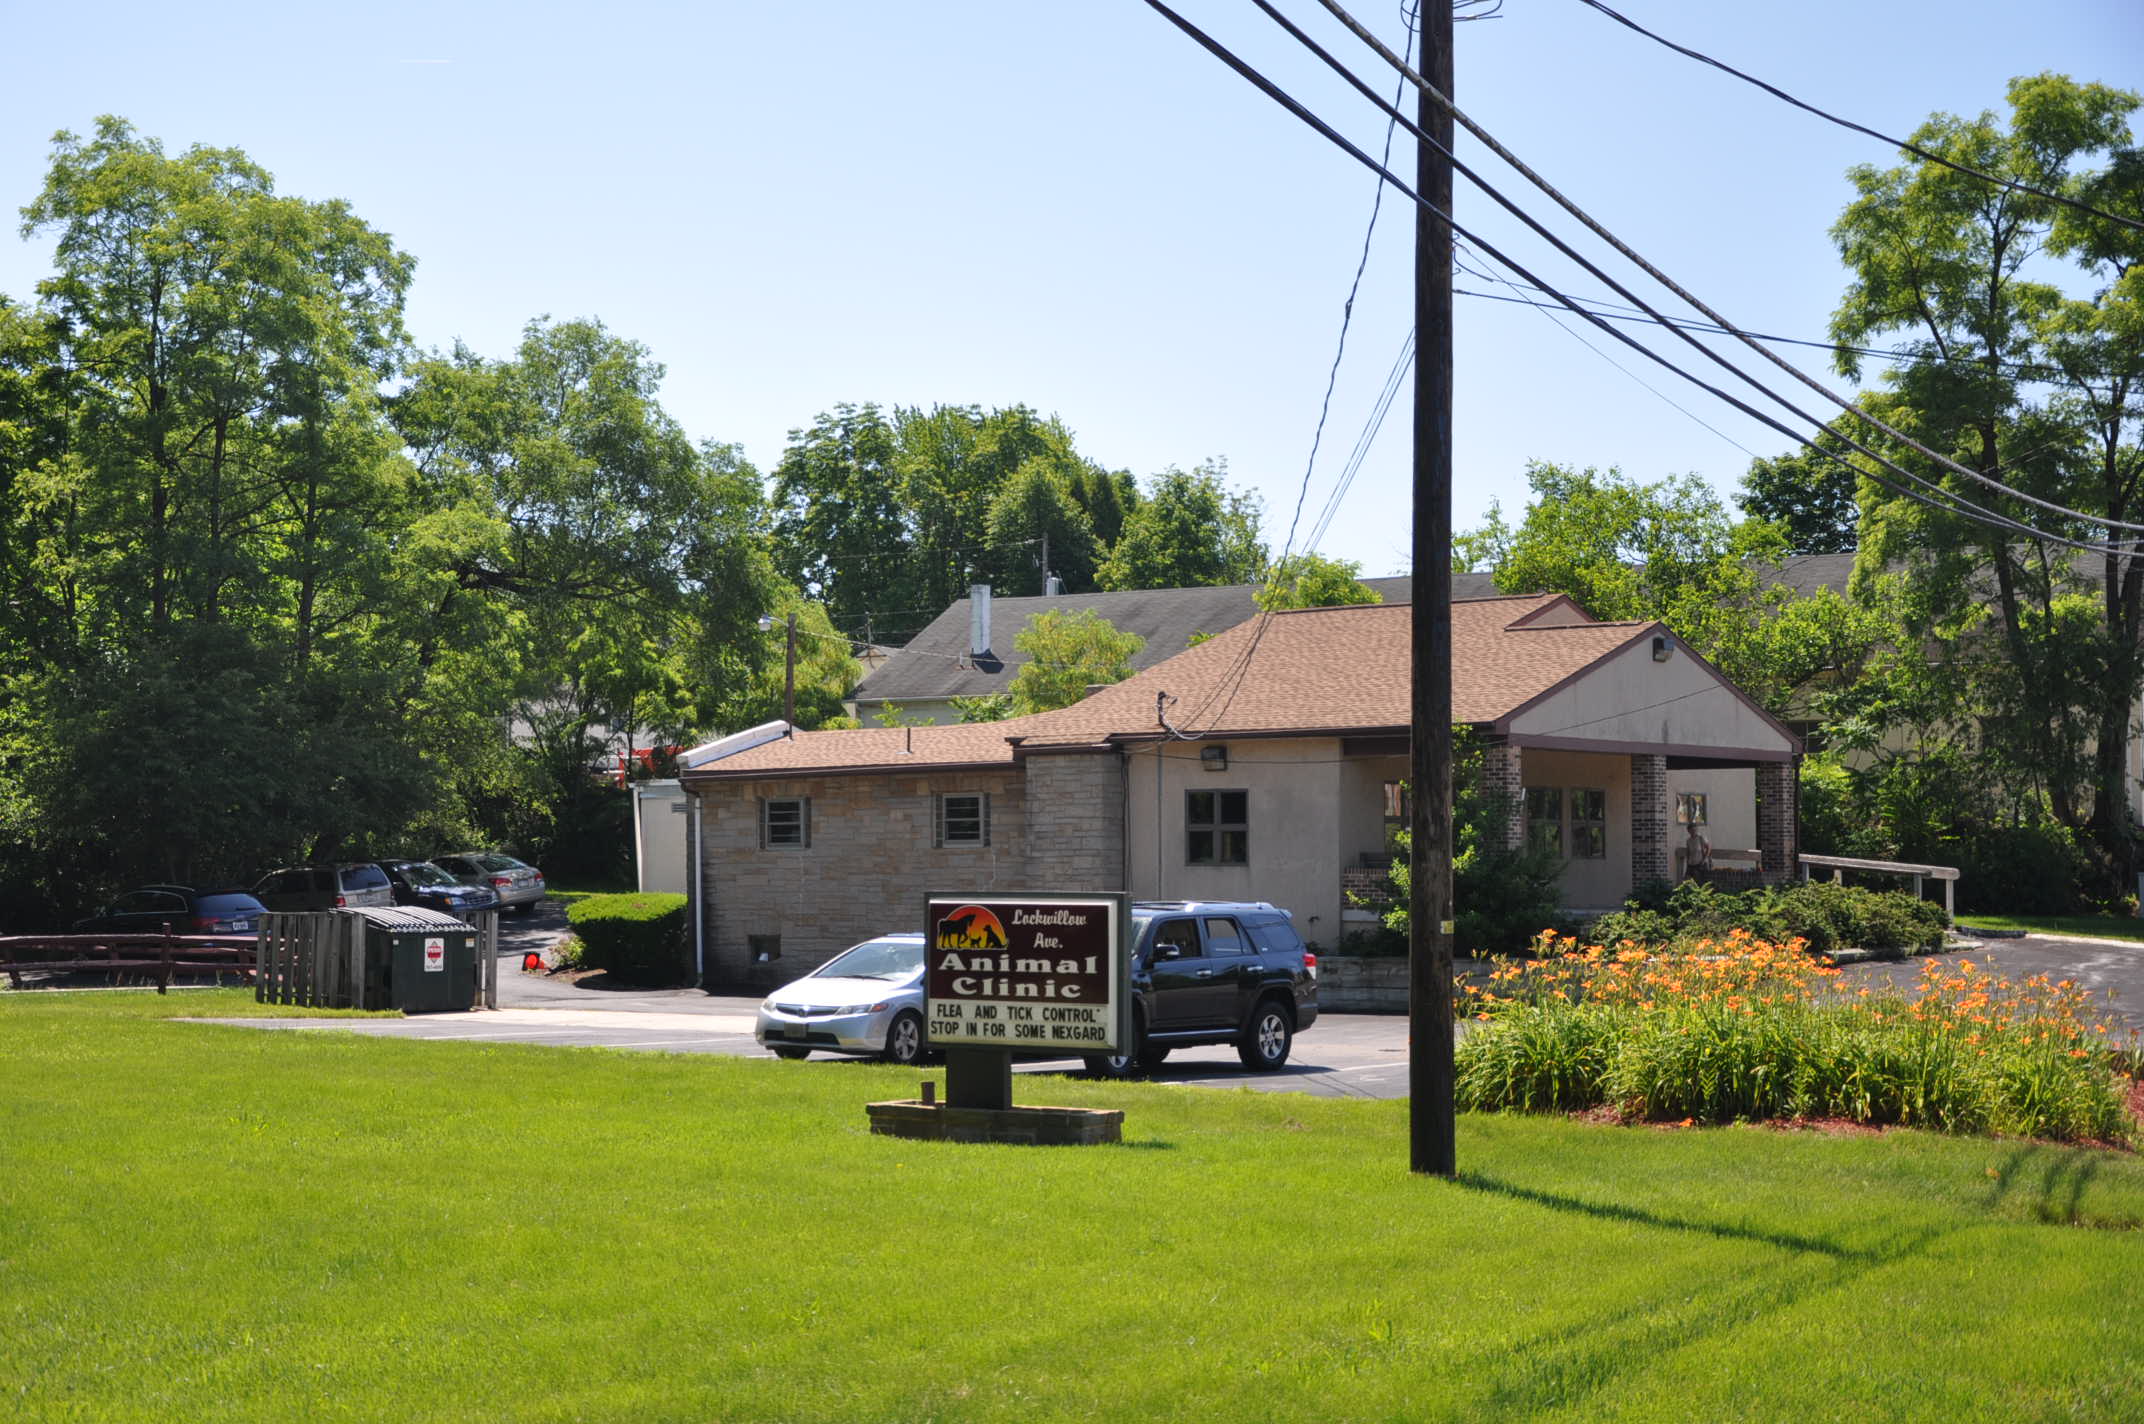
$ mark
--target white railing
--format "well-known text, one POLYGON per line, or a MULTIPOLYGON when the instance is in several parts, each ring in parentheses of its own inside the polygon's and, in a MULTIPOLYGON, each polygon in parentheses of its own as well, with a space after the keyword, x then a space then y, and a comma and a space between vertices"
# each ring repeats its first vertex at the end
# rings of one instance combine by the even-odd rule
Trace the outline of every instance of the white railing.
POLYGON ((1920 899, 1925 880, 1934 879, 1943 882, 1946 917, 1954 918, 1954 887, 1960 873, 1956 867, 1926 865, 1854 858, 1802 854, 1800 858, 1803 881, 1809 880, 1812 867, 1832 868, 1834 882, 1842 880, 1844 869, 1896 874, 1911 877, 1915 897, 1920 899))

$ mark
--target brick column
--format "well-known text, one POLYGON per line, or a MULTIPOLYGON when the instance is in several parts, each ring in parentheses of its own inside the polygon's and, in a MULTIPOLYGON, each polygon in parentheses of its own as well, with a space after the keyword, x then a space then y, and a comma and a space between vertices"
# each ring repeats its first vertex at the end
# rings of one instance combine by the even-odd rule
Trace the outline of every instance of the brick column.
POLYGON ((1523 755, 1520 747, 1506 743, 1497 743, 1486 746, 1481 777, 1481 790, 1493 803, 1500 801, 1504 808, 1505 826, 1504 844, 1508 848, 1515 848, 1522 844, 1524 833, 1523 755))
POLYGON ((1670 813, 1664 755, 1640 754, 1630 756, 1631 772, 1631 870, 1633 887, 1669 879, 1671 871, 1669 836, 1670 813))
POLYGON ((1766 883, 1776 883, 1797 878, 1799 871, 1798 848, 1798 775, 1795 761, 1763 763, 1756 770, 1757 816, 1761 874, 1766 883))

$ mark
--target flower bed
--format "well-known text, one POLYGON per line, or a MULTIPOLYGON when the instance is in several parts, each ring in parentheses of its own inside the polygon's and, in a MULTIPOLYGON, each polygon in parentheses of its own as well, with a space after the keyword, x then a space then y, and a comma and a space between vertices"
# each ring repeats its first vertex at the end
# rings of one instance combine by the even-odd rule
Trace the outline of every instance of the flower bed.
POLYGON ((1972 965, 1927 964, 1915 991, 1841 990, 1829 961, 1809 957, 1798 939, 1776 944, 1739 932, 1660 950, 1625 942, 1611 948, 1543 935, 1530 962, 1500 964, 1487 988, 1468 987, 1463 1001, 1479 1022, 1458 1048, 1457 1093, 1462 1109, 1607 1110, 1626 1120, 1715 1121, 1822 1118, 2079 1141, 2130 1142, 2135 1125, 2124 1104, 2131 1085, 2117 1070, 2110 1025, 2076 984, 2040 976, 2014 983, 1972 965))

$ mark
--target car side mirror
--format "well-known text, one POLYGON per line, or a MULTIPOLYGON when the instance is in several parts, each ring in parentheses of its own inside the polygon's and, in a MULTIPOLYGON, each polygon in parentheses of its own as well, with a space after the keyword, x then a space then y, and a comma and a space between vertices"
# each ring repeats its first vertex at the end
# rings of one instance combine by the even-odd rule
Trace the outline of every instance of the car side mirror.
POLYGON ((1172 961, 1182 958, 1181 948, 1172 944, 1165 944, 1156 947, 1151 954, 1154 961, 1172 961))

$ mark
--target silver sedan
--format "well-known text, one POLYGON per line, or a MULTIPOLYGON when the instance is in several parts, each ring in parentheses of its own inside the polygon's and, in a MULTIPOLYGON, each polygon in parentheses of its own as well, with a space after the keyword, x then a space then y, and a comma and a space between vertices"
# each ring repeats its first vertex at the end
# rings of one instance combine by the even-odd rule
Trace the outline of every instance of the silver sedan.
POLYGON ((802 1059, 815 1050, 854 1055, 880 1056, 895 1064, 914 1064, 924 1057, 923 934, 889 934, 858 944, 808 975, 778 989, 759 1005, 755 1030, 756 1041, 782 1058, 802 1059))

